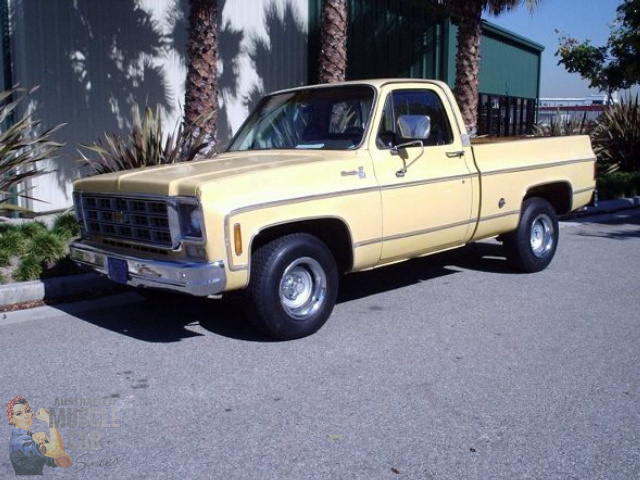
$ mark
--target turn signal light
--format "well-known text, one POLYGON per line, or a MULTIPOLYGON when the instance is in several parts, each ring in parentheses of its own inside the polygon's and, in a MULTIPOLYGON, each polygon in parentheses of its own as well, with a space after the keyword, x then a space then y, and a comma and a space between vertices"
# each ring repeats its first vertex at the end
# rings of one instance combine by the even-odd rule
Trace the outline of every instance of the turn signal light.
POLYGON ((234 240, 235 252, 238 256, 242 254, 243 253, 242 240, 241 228, 240 224, 235 224, 234 227, 234 240))

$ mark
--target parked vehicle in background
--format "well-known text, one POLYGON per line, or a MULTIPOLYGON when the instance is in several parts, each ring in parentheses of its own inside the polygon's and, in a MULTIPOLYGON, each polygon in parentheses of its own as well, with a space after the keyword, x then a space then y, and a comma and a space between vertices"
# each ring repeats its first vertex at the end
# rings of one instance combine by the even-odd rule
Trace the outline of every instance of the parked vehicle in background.
POLYGON ((340 274, 365 270, 466 245, 484 238, 501 236, 509 262, 523 272, 537 272, 547 267, 555 255, 559 237, 557 215, 569 213, 589 203, 594 191, 594 155, 587 136, 529 139, 472 145, 449 87, 439 81, 391 80, 351 82, 286 90, 264 97, 224 153, 208 160, 102 175, 77 181, 73 190, 77 217, 83 229, 82 239, 72 245, 72 258, 117 281, 142 288, 166 289, 202 296, 246 289, 250 321, 266 334, 279 339, 294 339, 315 333, 328 319, 335 304, 340 274))

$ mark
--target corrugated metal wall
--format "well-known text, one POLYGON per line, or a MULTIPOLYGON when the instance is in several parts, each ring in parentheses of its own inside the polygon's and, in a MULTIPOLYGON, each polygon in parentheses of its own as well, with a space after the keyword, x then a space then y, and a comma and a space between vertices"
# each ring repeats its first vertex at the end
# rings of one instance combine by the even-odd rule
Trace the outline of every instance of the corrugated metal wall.
MULTIPOLYGON (((540 60, 541 51, 522 44, 517 44, 506 35, 501 35, 495 27, 484 29, 480 47, 481 60, 479 89, 482 93, 534 99, 538 97, 540 60)), ((449 62, 449 75, 447 80, 450 85, 455 84, 455 57, 457 49, 457 27, 452 23, 449 32, 450 46, 448 64, 449 62)))
POLYGON ((482 59, 480 78, 480 89, 483 93, 500 94, 516 97, 537 98, 538 94, 539 64, 539 54, 517 47, 492 35, 484 34, 481 47, 482 59))
MULTIPOLYGON (((348 0, 348 21, 349 25, 347 50, 348 58, 347 76, 349 80, 372 78, 397 77, 426 78, 445 78, 447 65, 444 55, 446 44, 446 33, 443 26, 445 22, 438 20, 428 4, 394 0, 348 0)), ((313 84, 317 79, 317 64, 319 53, 319 45, 321 10, 321 0, 310 0, 310 80, 313 84)))
POLYGON ((438 78, 442 75, 442 29, 434 15, 421 5, 393 0, 350 0, 348 67, 348 78, 355 79, 389 77, 438 78))

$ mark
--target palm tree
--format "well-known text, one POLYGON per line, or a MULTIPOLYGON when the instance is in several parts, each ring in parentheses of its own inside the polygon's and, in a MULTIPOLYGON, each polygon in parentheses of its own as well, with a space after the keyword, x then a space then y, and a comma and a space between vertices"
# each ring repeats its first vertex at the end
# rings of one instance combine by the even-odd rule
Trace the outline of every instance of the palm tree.
POLYGON ((332 83, 344 81, 346 77, 347 57, 347 51, 346 47, 347 37, 347 0, 323 0, 322 5, 321 46, 319 73, 319 79, 320 83, 332 83))
POLYGON ((479 68, 480 59, 479 55, 480 41, 482 33, 481 26, 481 16, 485 10, 496 16, 525 4, 532 13, 541 0, 444 0, 444 5, 458 20, 458 32, 457 36, 458 48, 456 58, 456 79, 454 92, 461 109, 463 118, 468 131, 471 135, 475 135, 477 129, 479 68))
POLYGON ((198 127, 203 129, 211 140, 215 142, 218 105, 217 79, 218 75, 218 9, 217 0, 190 0, 190 9, 188 27, 187 58, 187 78, 185 90, 185 125, 191 125, 202 122, 198 127))

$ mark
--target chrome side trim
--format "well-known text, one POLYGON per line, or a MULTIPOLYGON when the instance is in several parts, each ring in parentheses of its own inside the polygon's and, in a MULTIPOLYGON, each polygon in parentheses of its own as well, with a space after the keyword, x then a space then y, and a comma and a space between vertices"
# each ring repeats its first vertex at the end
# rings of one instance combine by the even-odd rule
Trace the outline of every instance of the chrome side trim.
POLYGON ((224 263, 221 261, 209 263, 205 262, 162 261, 137 258, 104 250, 77 242, 73 242, 70 246, 70 254, 75 263, 87 266, 100 274, 108 275, 108 259, 112 258, 126 262, 128 272, 126 284, 136 287, 154 288, 177 291, 197 296, 206 296, 220 293, 225 289, 227 281, 224 263))
MULTIPOLYGON (((432 233, 439 231, 458 227, 476 223, 475 219, 467 221, 463 221, 445 225, 403 233, 380 238, 367 240, 353 244, 353 248, 359 248, 370 245, 383 242, 407 238, 415 236, 432 233)), ((478 223, 489 221, 508 216, 516 215, 520 215, 520 210, 514 210, 512 211, 486 216, 479 219, 478 223)))
MULTIPOLYGON (((224 235, 225 247, 229 263, 228 268, 232 271, 237 271, 248 270, 249 264, 236 265, 233 261, 231 239, 230 220, 232 216, 255 210, 277 207, 290 204, 348 196, 352 195, 376 192, 380 191, 379 186, 367 187, 323 194, 311 195, 256 204, 238 208, 227 213, 224 219, 224 235)), ((328 218, 326 217, 315 217, 318 218, 328 218)))
POLYGON ((477 177, 479 175, 471 173, 469 174, 463 174, 445 177, 440 177, 436 178, 410 182, 395 184, 391 184, 385 185, 380 188, 383 190, 388 190, 402 188, 409 188, 411 187, 437 183, 445 183, 458 180, 469 179, 477 177))
POLYGON ((383 241, 389 241, 407 238, 427 234, 458 227, 468 225, 475 222, 468 220, 440 226, 428 228, 410 232, 383 237, 383 241))
MULTIPOLYGON (((238 208, 227 213, 224 219, 224 235, 225 247, 229 263, 228 268, 232 271, 239 271, 248 270, 249 264, 244 264, 238 265, 233 262, 231 239, 230 220, 232 216, 259 209, 272 208, 296 203, 327 199, 353 195, 370 193, 382 190, 387 190, 438 183, 444 183, 452 181, 475 178, 480 175, 477 173, 471 173, 405 183, 396 185, 391 184, 380 187, 377 186, 360 188, 322 194, 310 195, 306 196, 261 203, 238 208)), ((362 246, 383 241, 381 240, 369 240, 364 242, 360 242, 353 245, 362 246)), ((452 228, 458 225, 436 227, 436 229, 441 229, 452 228)), ((421 233, 415 233, 408 236, 418 235, 421 233)), ((323 216, 314 218, 328 218, 323 216)), ((329 218, 337 218, 333 216, 329 218)), ((313 218, 305 218, 304 220, 313 218)))
POLYGON ((542 169, 551 168, 573 164, 591 162, 595 162, 595 157, 591 158, 579 159, 549 163, 545 164, 539 164, 531 166, 497 170, 488 172, 481 172, 482 177, 490 176, 500 174, 523 172, 542 169))
POLYGON ((471 221, 463 221, 445 225, 403 233, 388 236, 380 238, 367 240, 362 242, 355 243, 353 246, 354 249, 378 243, 395 240, 403 239, 448 229, 467 225, 475 222, 470 220, 471 221))
POLYGON ((504 212, 497 214, 487 216, 479 218, 479 223, 482 222, 494 220, 498 218, 500 218, 514 215, 518 215, 520 214, 520 210, 511 210, 513 211, 504 212))
POLYGON ((352 247, 355 249, 375 244, 380 243, 382 242, 382 238, 376 238, 378 239, 373 239, 367 240, 360 242, 354 243, 352 247))

